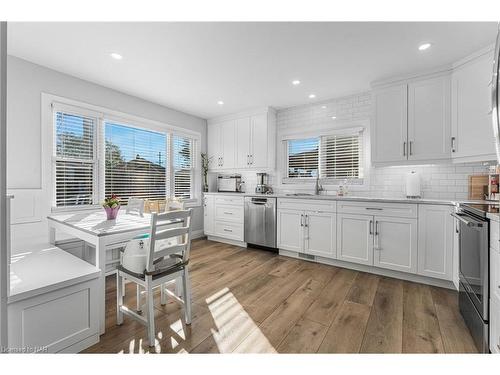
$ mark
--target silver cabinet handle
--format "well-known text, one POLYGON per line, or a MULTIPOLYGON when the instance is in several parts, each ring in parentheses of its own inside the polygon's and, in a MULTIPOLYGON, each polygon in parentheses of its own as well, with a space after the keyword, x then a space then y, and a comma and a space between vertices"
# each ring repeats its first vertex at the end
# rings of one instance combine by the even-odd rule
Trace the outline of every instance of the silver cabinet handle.
POLYGON ((383 209, 384 208, 369 207, 364 208, 367 210, 373 210, 382 211, 383 209))
POLYGON ((413 141, 410 141, 409 144, 409 155, 411 156, 413 154, 412 149, 413 141))
POLYGON ((379 235, 378 226, 378 221, 379 220, 375 221, 375 235, 377 236, 379 235))
POLYGON ((369 234, 372 235, 373 235, 373 222, 371 219, 369 222, 369 234))
POLYGON ((250 165, 250 155, 247 155, 247 166, 250 165))
POLYGON ((303 226, 308 227, 309 223, 309 220, 308 215, 305 215, 305 222, 304 220, 305 224, 305 225, 303 226))
POLYGON ((233 213, 232 212, 228 212, 224 211, 224 214, 233 215, 233 213))
POLYGON ((452 153, 456 152, 455 145, 455 143, 456 137, 451 137, 451 149, 452 153))
POLYGON ((250 165, 253 165, 253 154, 248 155, 250 156, 250 165))
POLYGON ((407 157, 406 156, 406 141, 404 141, 403 144, 403 156, 407 157))
POLYGON ((304 215, 302 213, 301 216, 301 221, 300 221, 302 228, 304 226, 303 219, 304 219, 304 215))
POLYGON ((224 231, 227 232, 234 232, 232 230, 224 228, 224 231))

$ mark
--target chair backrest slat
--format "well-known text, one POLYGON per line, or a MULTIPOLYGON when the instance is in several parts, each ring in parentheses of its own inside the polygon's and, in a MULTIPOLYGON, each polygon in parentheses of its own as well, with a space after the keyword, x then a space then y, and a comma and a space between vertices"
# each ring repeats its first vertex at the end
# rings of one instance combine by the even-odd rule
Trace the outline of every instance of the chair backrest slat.
POLYGON ((192 209, 161 213, 152 213, 151 218, 150 247, 148 254, 147 265, 146 270, 150 272, 154 271, 154 265, 156 260, 172 254, 181 254, 183 262, 187 262, 189 259, 191 244, 191 225, 192 209), (177 243, 173 243, 172 245, 165 248, 161 248, 156 251, 157 245, 157 241, 162 240, 167 240, 170 238, 177 239, 177 243), (176 227, 165 230, 165 225, 170 221, 176 227))

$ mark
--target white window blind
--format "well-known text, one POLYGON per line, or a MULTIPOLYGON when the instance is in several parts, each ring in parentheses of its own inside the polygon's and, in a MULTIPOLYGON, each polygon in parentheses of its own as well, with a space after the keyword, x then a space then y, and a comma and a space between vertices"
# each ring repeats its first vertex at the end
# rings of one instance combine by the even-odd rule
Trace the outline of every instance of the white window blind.
POLYGON ((166 195, 166 134, 156 132, 123 125, 111 122, 105 122, 105 197, 115 194, 125 203, 132 197, 155 200, 156 199, 165 199, 166 195))
POLYGON ((355 134, 322 136, 320 146, 320 177, 330 179, 359 179, 363 177, 362 162, 362 132, 356 132, 355 134))
POLYGON ((189 199, 193 197, 194 147, 194 140, 184 136, 174 134, 172 140, 173 156, 173 173, 174 185, 173 192, 175 197, 185 199, 189 199))
POLYGON ((95 155, 95 141, 96 119, 90 117, 59 111, 54 111, 55 133, 55 206, 62 207, 81 205, 90 205, 95 203, 94 195, 96 162, 95 155))
POLYGON ((288 178, 301 178, 316 177, 318 173, 318 169, 319 165, 318 161, 319 155, 319 138, 310 138, 306 139, 287 140, 287 174, 288 178))

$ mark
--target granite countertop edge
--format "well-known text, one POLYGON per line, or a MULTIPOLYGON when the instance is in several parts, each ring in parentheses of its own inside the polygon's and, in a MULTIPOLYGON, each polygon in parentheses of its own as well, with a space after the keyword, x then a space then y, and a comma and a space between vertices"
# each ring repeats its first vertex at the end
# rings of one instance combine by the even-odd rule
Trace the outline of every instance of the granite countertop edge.
MULTIPOLYGON (((294 199, 334 200, 335 201, 364 201, 371 202, 394 203, 428 204, 443 205, 453 205, 469 203, 472 204, 478 204, 491 203, 493 202, 478 200, 468 200, 446 199, 409 198, 397 198, 377 197, 347 196, 323 195, 301 195, 297 196, 284 194, 268 194, 248 193, 226 192, 204 192, 205 195, 230 195, 239 196, 279 198, 294 199)), ((495 216, 495 218, 498 218, 498 214, 490 214, 495 216)))

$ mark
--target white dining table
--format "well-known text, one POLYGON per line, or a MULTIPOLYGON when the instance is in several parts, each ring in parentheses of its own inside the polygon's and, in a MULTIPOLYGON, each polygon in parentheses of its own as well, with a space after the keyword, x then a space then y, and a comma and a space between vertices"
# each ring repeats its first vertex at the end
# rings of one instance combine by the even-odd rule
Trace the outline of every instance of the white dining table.
POLYGON ((148 232, 150 228, 151 214, 136 215, 123 212, 119 212, 116 220, 107 220, 104 210, 98 211, 85 211, 54 214, 47 217, 49 230, 49 240, 52 245, 56 245, 56 232, 61 232, 81 240, 85 242, 87 256, 84 256, 85 260, 93 264, 100 269, 99 286, 99 301, 100 305, 99 314, 99 326, 101 335, 105 333, 105 284, 106 262, 106 253, 107 249, 120 247, 124 245, 139 234, 143 234, 148 232))

